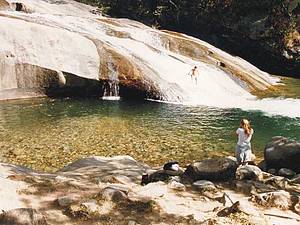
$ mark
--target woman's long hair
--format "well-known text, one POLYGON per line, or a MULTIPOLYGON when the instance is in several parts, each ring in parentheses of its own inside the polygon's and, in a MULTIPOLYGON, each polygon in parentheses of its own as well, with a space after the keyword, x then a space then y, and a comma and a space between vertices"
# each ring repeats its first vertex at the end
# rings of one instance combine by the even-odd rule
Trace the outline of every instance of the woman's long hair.
POLYGON ((240 123, 240 127, 243 128, 246 135, 249 136, 251 133, 252 127, 251 129, 250 121, 246 119, 242 119, 240 123))

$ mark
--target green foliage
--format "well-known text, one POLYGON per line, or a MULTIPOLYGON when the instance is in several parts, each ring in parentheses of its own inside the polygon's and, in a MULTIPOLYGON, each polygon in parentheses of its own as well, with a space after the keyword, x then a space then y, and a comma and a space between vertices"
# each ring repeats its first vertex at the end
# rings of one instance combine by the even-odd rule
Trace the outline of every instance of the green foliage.
POLYGON ((77 0, 82 2, 98 6, 104 13, 114 17, 124 17, 140 21, 148 25, 153 26, 158 28, 174 30, 198 36, 202 35, 232 36, 242 38, 246 37, 259 42, 267 49, 280 54, 285 47, 286 39, 291 31, 297 27, 297 14, 300 10, 300 0, 253 0, 249 1, 235 0, 141 0, 77 0))

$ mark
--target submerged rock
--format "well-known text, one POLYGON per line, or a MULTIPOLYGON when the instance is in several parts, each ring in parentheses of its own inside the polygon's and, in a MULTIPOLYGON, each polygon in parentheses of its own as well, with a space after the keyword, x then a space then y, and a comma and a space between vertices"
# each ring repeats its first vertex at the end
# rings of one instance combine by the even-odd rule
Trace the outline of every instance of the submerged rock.
POLYGON ((285 168, 290 169, 296 172, 296 173, 300 173, 300 142, 298 141, 289 140, 288 138, 282 137, 273 137, 271 141, 267 144, 264 151, 264 155, 267 167, 268 168, 277 168, 275 169, 285 168))
POLYGON ((199 180, 210 180, 215 181, 228 180, 234 178, 236 169, 237 169, 237 162, 229 158, 213 158, 211 159, 206 159, 202 161, 198 162, 196 162, 188 166, 184 173, 184 175, 188 176, 189 177, 194 181, 199 180))

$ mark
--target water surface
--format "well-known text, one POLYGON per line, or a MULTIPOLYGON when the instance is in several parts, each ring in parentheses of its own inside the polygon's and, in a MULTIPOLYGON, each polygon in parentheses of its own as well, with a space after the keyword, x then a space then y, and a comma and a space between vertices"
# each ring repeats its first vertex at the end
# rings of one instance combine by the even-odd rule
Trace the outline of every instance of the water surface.
POLYGON ((233 155, 236 141, 235 132, 241 118, 245 117, 251 119, 255 132, 252 143, 254 153, 260 157, 262 156, 264 147, 272 136, 281 135, 295 139, 300 139, 300 118, 291 118, 279 116, 270 117, 259 111, 246 112, 238 109, 223 109, 197 106, 191 107, 187 106, 144 101, 140 102, 116 101, 105 101, 97 99, 69 99, 59 100, 37 99, 35 100, 22 100, 0 104, 0 142, 2 161, 24 165, 39 170, 53 171, 79 158, 92 155, 111 156, 125 154, 152 165, 160 165, 169 160, 178 160, 182 165, 208 157, 228 155, 233 155))

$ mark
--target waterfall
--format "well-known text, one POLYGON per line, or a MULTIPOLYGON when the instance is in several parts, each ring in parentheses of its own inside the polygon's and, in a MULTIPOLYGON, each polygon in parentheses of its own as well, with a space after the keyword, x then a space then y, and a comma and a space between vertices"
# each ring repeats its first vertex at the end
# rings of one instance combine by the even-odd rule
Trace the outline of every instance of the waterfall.
POLYGON ((119 92, 119 84, 118 73, 116 69, 112 63, 109 63, 108 66, 109 71, 110 71, 108 80, 104 81, 103 88, 103 95, 102 99, 107 100, 118 100, 120 99, 119 92))

